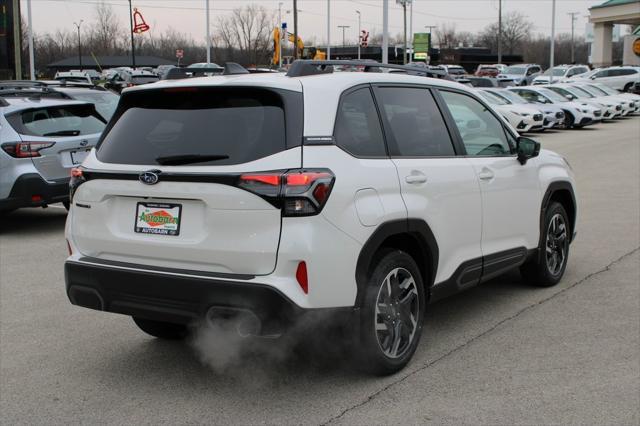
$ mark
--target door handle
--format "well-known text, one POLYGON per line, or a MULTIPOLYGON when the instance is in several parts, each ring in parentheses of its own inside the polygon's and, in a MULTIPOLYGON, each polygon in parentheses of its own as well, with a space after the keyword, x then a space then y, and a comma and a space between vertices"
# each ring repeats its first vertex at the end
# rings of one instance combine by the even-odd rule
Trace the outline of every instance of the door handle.
POLYGON ((405 177, 405 181, 410 184, 418 184, 427 182, 427 176, 421 173, 417 173, 419 174, 411 174, 405 177))
POLYGON ((484 167, 479 173, 478 175, 479 179, 484 180, 490 180, 494 178, 495 176, 494 172, 492 171, 488 168, 484 167))

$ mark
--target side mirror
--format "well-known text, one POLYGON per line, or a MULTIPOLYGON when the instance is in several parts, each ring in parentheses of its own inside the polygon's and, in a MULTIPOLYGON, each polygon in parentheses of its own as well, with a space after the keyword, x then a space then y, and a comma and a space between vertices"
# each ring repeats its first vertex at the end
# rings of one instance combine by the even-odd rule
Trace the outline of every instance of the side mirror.
POLYGON ((539 155, 540 147, 540 143, 528 138, 524 137, 519 137, 517 140, 517 158, 520 164, 524 165, 531 158, 537 157, 539 155))
POLYGON ((591 80, 595 80, 596 78, 596 76, 594 75, 590 77, 591 80))
POLYGON ((568 95, 566 96, 569 100, 573 100, 572 101, 576 99, 576 96, 575 96, 571 94, 567 94, 568 95))

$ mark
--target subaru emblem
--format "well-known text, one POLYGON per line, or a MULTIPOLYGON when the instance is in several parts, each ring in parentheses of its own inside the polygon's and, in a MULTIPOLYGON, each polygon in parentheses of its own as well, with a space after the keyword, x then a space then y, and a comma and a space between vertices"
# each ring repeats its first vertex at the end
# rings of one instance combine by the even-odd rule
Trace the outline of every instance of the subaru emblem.
POLYGON ((155 184, 159 181, 159 177, 158 175, 159 171, 147 171, 140 174, 139 177, 140 182, 145 183, 143 184, 151 185, 155 184))

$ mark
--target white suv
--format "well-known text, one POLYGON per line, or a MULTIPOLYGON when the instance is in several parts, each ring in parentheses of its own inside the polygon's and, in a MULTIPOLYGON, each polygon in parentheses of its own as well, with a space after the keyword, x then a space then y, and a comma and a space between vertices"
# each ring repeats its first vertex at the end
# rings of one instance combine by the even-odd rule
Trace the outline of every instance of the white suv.
POLYGON ((635 83, 640 83, 640 67, 632 66, 617 66, 595 70, 591 73, 576 77, 576 81, 585 79, 595 81, 593 82, 604 84, 614 89, 629 93, 635 83))
POLYGON ((65 227, 70 253, 65 265, 67 297, 76 305, 132 316, 141 330, 161 338, 181 338, 192 321, 237 317, 240 335, 279 335, 299 319, 345 321, 356 342, 352 352, 363 368, 382 375, 398 371, 411 359, 421 335, 427 303, 468 288, 520 266, 526 280, 541 287, 557 284, 565 270, 578 216, 572 171, 564 158, 521 136, 484 101, 459 83, 417 76, 375 72, 328 72, 327 62, 299 61, 285 74, 259 74, 166 81, 125 90, 116 112, 96 148, 79 169, 72 171, 72 207, 65 227))

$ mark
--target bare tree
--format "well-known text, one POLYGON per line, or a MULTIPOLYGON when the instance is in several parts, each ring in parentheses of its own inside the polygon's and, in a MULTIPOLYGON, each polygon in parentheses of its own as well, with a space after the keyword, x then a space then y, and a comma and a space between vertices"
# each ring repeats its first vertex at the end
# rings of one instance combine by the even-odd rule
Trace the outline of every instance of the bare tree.
POLYGON ((241 8, 234 9, 231 15, 219 17, 216 24, 218 36, 215 45, 224 48, 230 53, 237 48, 238 60, 245 64, 250 64, 267 63, 271 47, 270 38, 271 34, 273 17, 264 7, 252 4, 241 8))
POLYGON ((449 23, 440 25, 436 30, 436 35, 438 42, 439 48, 444 49, 448 49, 457 47, 458 41, 458 36, 456 30, 456 25, 453 23, 449 23))
MULTIPOLYGON (((528 20, 526 16, 519 12, 514 11, 506 14, 502 21, 502 43, 508 54, 513 54, 521 50, 524 42, 529 39, 534 26, 532 22, 528 20)), ((496 52, 497 50, 499 32, 498 29, 498 23, 496 22, 486 27, 479 37, 479 41, 485 46, 496 52)))
MULTIPOLYGON (((95 15, 95 20, 92 26, 89 36, 92 45, 91 50, 99 51, 104 55, 114 55, 119 49, 119 40, 121 39, 123 31, 117 17, 114 12, 112 6, 102 1, 96 4, 95 15)), ((128 31, 125 32, 128 40, 128 31)))

